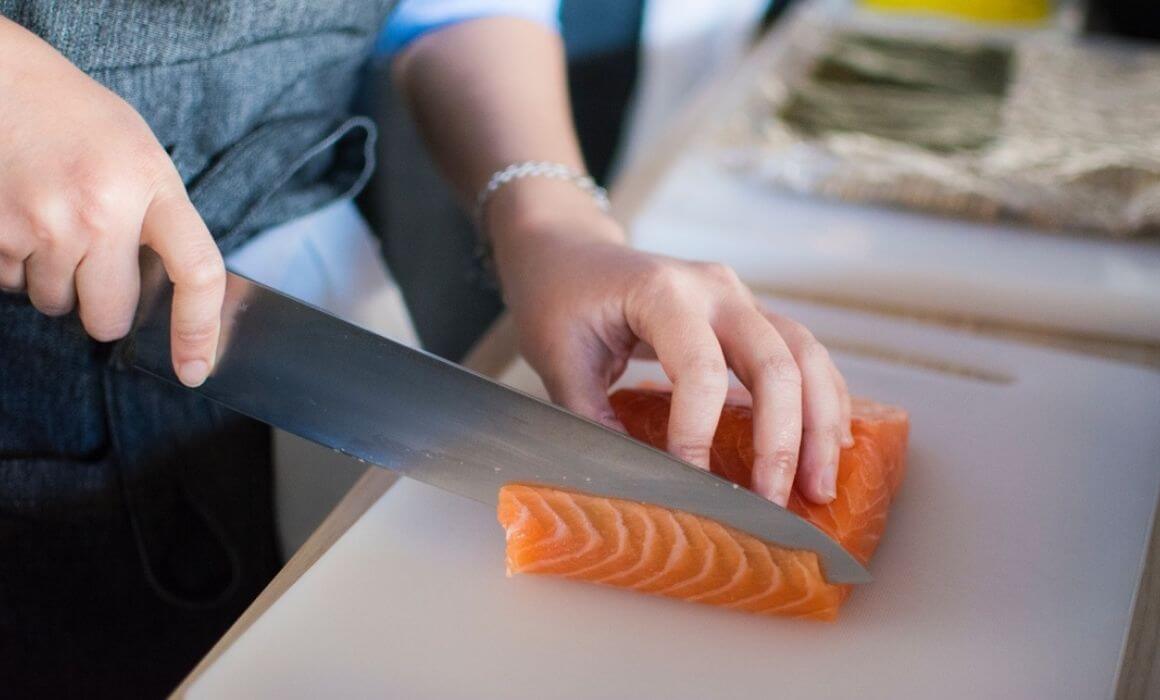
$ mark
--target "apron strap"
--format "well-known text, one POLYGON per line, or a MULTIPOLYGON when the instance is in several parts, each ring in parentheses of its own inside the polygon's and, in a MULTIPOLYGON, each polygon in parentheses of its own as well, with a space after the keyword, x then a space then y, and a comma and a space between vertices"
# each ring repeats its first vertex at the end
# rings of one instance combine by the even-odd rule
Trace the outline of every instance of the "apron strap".
POLYGON ((223 154, 217 163, 188 187, 191 199, 216 237, 224 254, 230 252, 260 230, 314 210, 333 200, 354 196, 365 186, 375 166, 374 149, 376 130, 372 120, 362 116, 349 118, 337 125, 316 116, 304 116, 270 122, 256 129, 223 154), (278 212, 268 206, 275 194, 297 176, 313 184, 288 202, 281 202, 278 212), (250 198, 237 198, 237 191, 254 191, 250 198), (325 177, 321 173, 333 173, 334 177, 325 177), (255 188, 254 183, 265 183, 255 188))

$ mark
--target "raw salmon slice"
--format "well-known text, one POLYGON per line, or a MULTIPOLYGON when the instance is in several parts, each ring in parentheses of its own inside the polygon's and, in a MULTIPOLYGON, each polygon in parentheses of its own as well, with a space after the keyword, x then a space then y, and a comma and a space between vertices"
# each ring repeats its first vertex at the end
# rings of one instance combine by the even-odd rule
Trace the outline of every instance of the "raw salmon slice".
MULTIPOLYGON (((815 552, 781 548, 709 519, 666 507, 519 483, 501 488, 497 517, 506 531, 508 572, 555 575, 760 614, 834 620, 851 587, 827 583, 815 552)), ((794 491, 788 507, 825 531, 863 563, 868 563, 885 528, 889 505, 904 476, 909 423, 906 411, 864 400, 854 400, 852 431, 856 444, 841 452, 836 500, 826 505, 811 504, 794 491)), ((740 485, 749 487, 753 458, 751 408, 731 403, 725 407, 714 439, 711 471, 740 485)), ((617 391, 610 399, 618 417, 633 437, 663 449, 671 396, 664 391, 637 389, 617 391)))

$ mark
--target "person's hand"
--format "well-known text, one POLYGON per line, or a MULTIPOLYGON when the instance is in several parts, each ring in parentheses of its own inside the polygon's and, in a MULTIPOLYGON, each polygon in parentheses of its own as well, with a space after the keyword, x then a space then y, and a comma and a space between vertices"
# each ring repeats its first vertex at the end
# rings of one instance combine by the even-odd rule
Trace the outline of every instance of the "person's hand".
POLYGON ((732 270, 719 264, 693 263, 644 253, 625 246, 620 226, 596 210, 584 194, 567 195, 568 184, 526 180, 508 186, 525 190, 496 201, 488 222, 504 296, 515 319, 524 356, 543 379, 553 402, 620 430, 606 394, 642 344, 658 358, 674 387, 667 439, 671 454, 708 469, 711 442, 728 390, 729 367, 753 395, 755 464, 753 488, 762 495, 785 506, 796 477, 799 490, 811 501, 828 502, 834 498, 840 446, 851 445, 849 396, 843 379, 824 348, 803 325, 763 309, 732 270), (550 212, 538 207, 531 213, 511 200, 551 202, 550 212))
POLYGON ((130 330, 139 294, 138 250, 142 244, 158 252, 175 287, 172 314, 172 353, 176 374, 186 385, 199 385, 212 369, 219 335, 219 317, 225 285, 224 263, 210 234, 191 202, 173 163, 139 114, 127 103, 76 68, 51 47, 15 23, 0 17, 0 289, 27 292, 32 304, 43 313, 56 316, 71 312, 76 305, 85 330, 98 341, 114 341, 130 330))

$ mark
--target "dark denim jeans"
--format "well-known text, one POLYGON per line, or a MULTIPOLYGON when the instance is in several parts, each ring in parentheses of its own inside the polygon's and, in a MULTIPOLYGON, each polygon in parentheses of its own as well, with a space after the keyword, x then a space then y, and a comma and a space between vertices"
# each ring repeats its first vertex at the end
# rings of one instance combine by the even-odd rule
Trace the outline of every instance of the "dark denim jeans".
POLYGON ((225 411, 186 392, 117 365, 110 359, 112 347, 89 341, 74 318, 50 319, 37 313, 22 296, 0 294, 0 541, 0 684, 6 697, 53 697, 83 692, 83 696, 158 696, 170 690, 263 587, 279 566, 273 516, 269 436, 266 427, 225 411))

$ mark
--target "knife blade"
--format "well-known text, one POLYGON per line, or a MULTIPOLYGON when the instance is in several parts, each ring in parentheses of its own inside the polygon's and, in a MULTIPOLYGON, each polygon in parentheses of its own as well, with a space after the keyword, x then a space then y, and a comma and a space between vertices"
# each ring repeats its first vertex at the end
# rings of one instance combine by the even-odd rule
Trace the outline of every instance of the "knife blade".
MULTIPOLYGON (((869 582, 867 569, 826 534, 791 512, 725 480, 603 426, 505 386, 438 357, 380 336, 234 273, 229 273, 218 362, 211 377, 195 391, 233 410, 358 459, 474 500, 495 505, 499 488, 508 483, 539 484, 675 508, 710 518, 785 547, 815 551, 819 555, 828 580, 837 583, 869 582)), ((170 382, 178 383, 170 358, 170 314, 172 287, 163 274, 145 283, 134 329, 118 351, 130 365, 170 382)))

